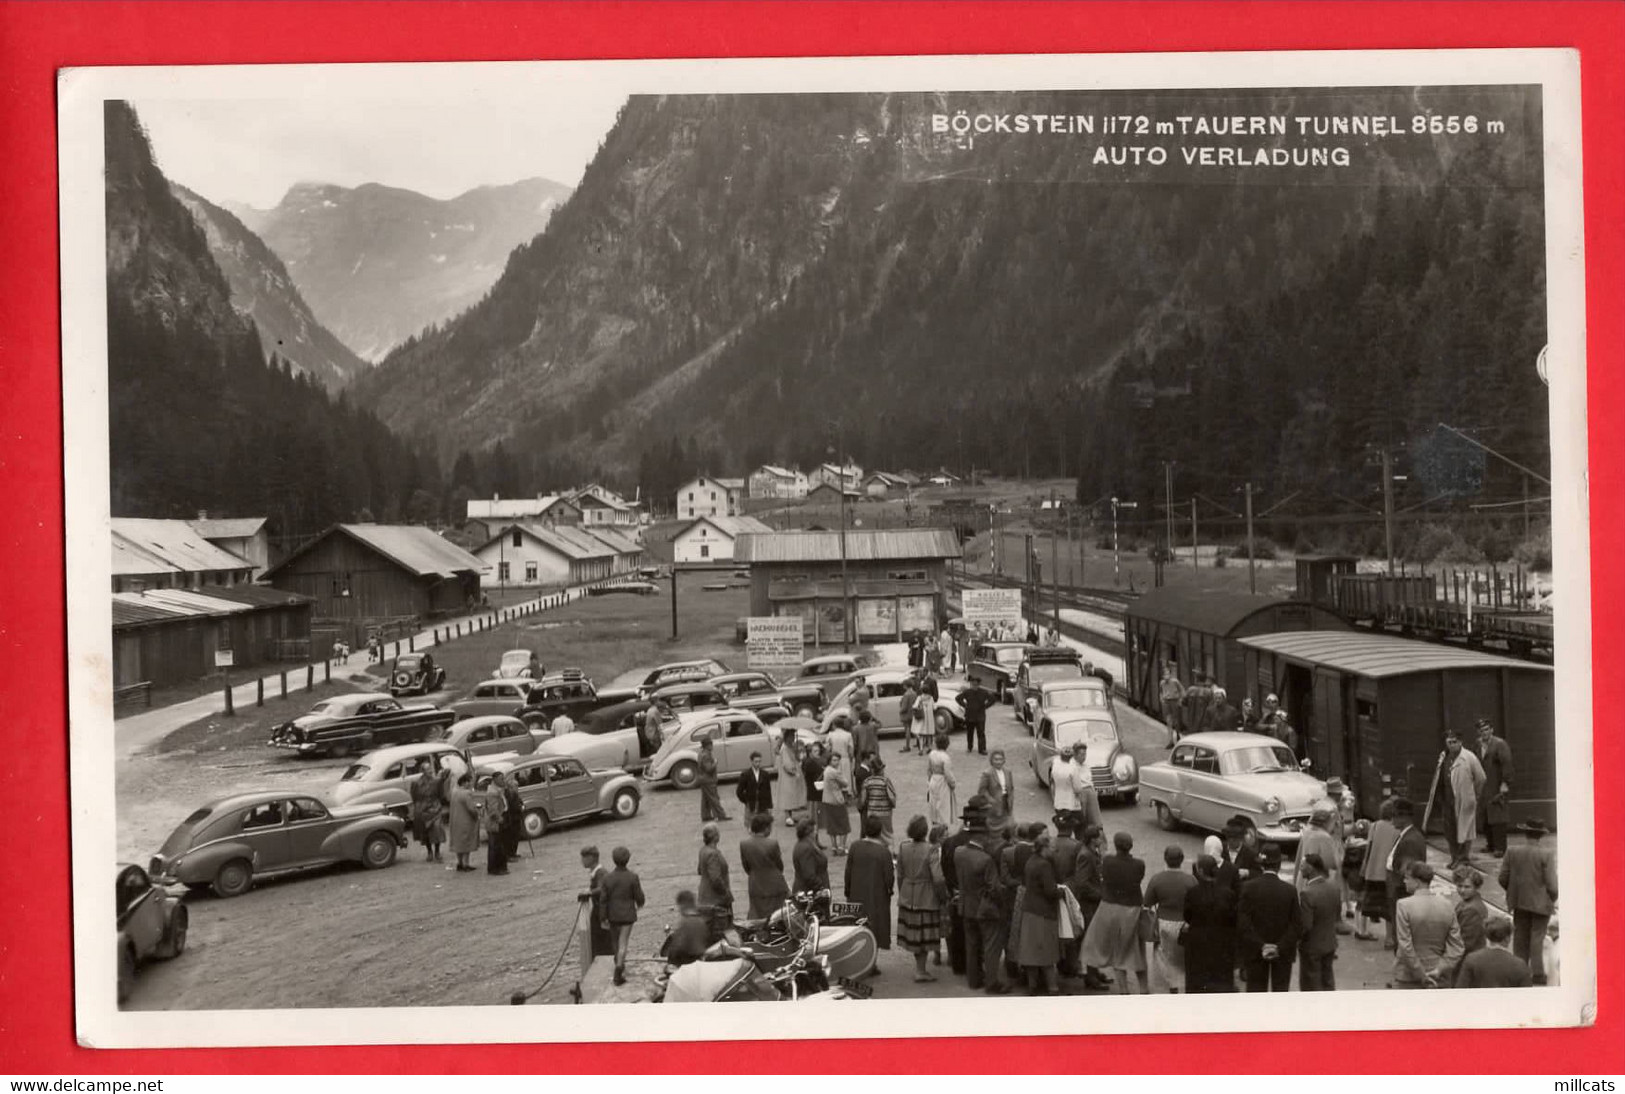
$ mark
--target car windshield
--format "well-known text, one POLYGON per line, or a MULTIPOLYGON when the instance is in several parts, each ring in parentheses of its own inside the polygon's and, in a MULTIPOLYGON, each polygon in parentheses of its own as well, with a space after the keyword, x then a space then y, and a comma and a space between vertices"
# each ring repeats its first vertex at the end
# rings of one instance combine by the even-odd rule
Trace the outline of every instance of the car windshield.
POLYGON ((1081 663, 1069 661, 1034 664, 1029 668, 1029 677, 1036 682, 1040 682, 1081 677, 1082 673, 1081 663))
POLYGON ((310 713, 328 713, 336 709, 338 704, 335 700, 324 700, 313 705, 310 709, 310 713))
POLYGON ((1243 774, 1291 771, 1297 768, 1296 760, 1289 749, 1281 745, 1272 746, 1263 744, 1228 750, 1221 755, 1221 771, 1226 774, 1243 774))
POLYGON ((1044 705, 1053 710, 1086 709, 1103 709, 1108 705, 1105 693, 1102 689, 1088 688, 1067 688, 1047 692, 1044 705))
POLYGON ((522 666, 529 663, 530 659, 530 654, 525 651, 511 651, 504 654, 501 663, 506 666, 514 665, 518 665, 522 666))
POLYGON ((349 766, 342 776, 340 781, 354 781, 362 779, 368 774, 371 769, 368 764, 357 763, 349 766))
POLYGON ((1011 665, 1018 664, 1025 659, 1025 650, 1018 647, 998 649, 995 654, 996 663, 1003 665, 1011 665))
POLYGON ((1110 722, 1091 720, 1087 721, 1062 723, 1058 728, 1057 733, 1059 743, 1064 744, 1086 740, 1091 742, 1114 743, 1118 740, 1116 730, 1110 722))

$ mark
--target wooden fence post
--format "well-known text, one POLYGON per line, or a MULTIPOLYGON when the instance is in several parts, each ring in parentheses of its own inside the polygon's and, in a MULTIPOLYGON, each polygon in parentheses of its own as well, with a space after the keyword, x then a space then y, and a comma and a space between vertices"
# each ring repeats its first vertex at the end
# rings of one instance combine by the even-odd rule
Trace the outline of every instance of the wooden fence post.
POLYGON ((409 635, 408 638, 408 651, 415 651, 415 636, 409 635))
POLYGON ((280 689, 281 697, 286 699, 287 695, 287 671, 284 669, 279 672, 280 689))
POLYGON ((263 707, 264 699, 264 678, 261 677, 256 680, 256 707, 263 707))
POLYGON ((224 688, 224 714, 230 716, 234 714, 233 696, 228 673, 224 688))
POLYGON ((331 672, 332 662, 330 661, 324 661, 324 682, 331 682, 331 672))
POLYGON ((309 690, 313 688, 314 684, 314 667, 312 663, 307 663, 307 674, 306 689, 309 690))

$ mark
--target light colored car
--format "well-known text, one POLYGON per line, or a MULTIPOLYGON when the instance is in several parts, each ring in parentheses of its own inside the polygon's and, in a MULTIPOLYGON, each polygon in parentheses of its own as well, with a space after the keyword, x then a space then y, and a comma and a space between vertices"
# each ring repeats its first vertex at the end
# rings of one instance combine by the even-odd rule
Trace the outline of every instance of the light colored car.
POLYGON ((468 770, 467 759, 455 748, 446 742, 425 742, 377 750, 361 757, 347 768, 336 785, 325 794, 326 802, 333 807, 376 803, 404 819, 409 819, 411 810, 410 783, 427 768, 433 771, 450 770, 453 779, 468 770))
POLYGON ((686 789, 696 786, 701 739, 711 737, 720 779, 737 776, 750 766, 750 756, 754 751, 762 754, 764 767, 771 769, 779 738, 779 726, 767 727, 752 711, 724 708, 679 715, 677 728, 669 735, 649 762, 644 777, 651 782, 669 781, 676 787, 686 789))
POLYGON ((186 948, 190 913, 180 900, 155 883, 140 865, 118 864, 116 883, 117 978, 117 1001, 122 1004, 130 997, 137 967, 148 958, 169 959, 180 956, 186 948))
POLYGON ((498 715, 506 715, 518 717, 527 704, 534 682, 524 678, 493 678, 476 683, 465 697, 448 704, 446 709, 453 711, 459 720, 465 718, 498 715))
POLYGON ((1092 710, 1115 713, 1114 701, 1107 685, 1096 677, 1080 677, 1041 684, 1026 703, 1029 710, 1029 729, 1034 730, 1039 720, 1047 713, 1075 710, 1092 710))
POLYGON ((540 679, 545 674, 543 665, 534 651, 523 649, 516 649, 503 652, 497 668, 492 674, 494 678, 509 679, 540 679))
POLYGON ((370 869, 389 867, 406 842, 404 821, 375 803, 329 807, 314 797, 279 789, 239 793, 210 802, 189 814, 171 834, 148 868, 159 884, 212 889, 219 897, 234 897, 248 892, 257 877, 354 861, 370 869))
POLYGON ((527 839, 540 839, 557 823, 608 814, 619 820, 629 819, 638 813, 641 800, 637 777, 620 769, 590 770, 578 760, 570 757, 544 756, 527 758, 513 765, 508 771, 516 782, 523 805, 522 830, 527 839))
MULTIPOLYGON (((537 758, 548 756, 570 757, 580 761, 589 770, 641 770, 644 764, 640 743, 640 727, 649 703, 639 700, 619 704, 594 713, 577 725, 576 730, 543 742, 533 755, 537 758)), ((662 722, 662 734, 669 735, 680 724, 673 718, 662 722)))
POLYGON ((1081 655, 1068 647, 1054 648, 1039 647, 1030 650, 1026 658, 1018 667, 1013 687, 1013 703, 1017 717, 1026 723, 1030 733, 1034 727, 1032 716, 1041 688, 1046 684, 1089 679, 1085 676, 1081 655))
POLYGON ((1030 761, 1040 786, 1050 787, 1050 767, 1060 748, 1082 744, 1087 748, 1085 761, 1090 770, 1091 782, 1101 802, 1120 801, 1131 804, 1137 800, 1140 787, 1140 775, 1137 761, 1123 745, 1115 716, 1109 709, 1087 708, 1052 711, 1040 716, 1036 726, 1034 747, 1030 761))
POLYGON ((450 726, 441 740, 455 750, 483 759, 489 759, 497 756, 522 757, 532 755, 543 741, 551 739, 551 731, 531 729, 526 723, 515 717, 505 716, 488 716, 462 720, 450 726))
POLYGON ((1033 647, 1025 642, 998 641, 981 643, 972 649, 970 662, 966 667, 966 677, 994 694, 1000 702, 1008 701, 1012 696, 1014 682, 1019 668, 1033 647))
POLYGON ((1168 759, 1147 765, 1140 773, 1143 792, 1155 808, 1160 825, 1171 832, 1181 824, 1218 832, 1237 814, 1247 816, 1254 822, 1261 840, 1295 845, 1316 806, 1332 807, 1323 782, 1302 771, 1290 748, 1269 736, 1227 731, 1187 735, 1177 743, 1168 759))
MULTIPOLYGON (((880 735, 899 735, 907 732, 900 715, 900 704, 905 684, 914 674, 914 670, 906 668, 882 667, 863 670, 853 675, 849 683, 838 693, 825 713, 821 725, 824 732, 828 732, 836 716, 851 716, 850 703, 851 695, 861 683, 867 685, 870 691, 869 710, 879 724, 880 735)), ((955 699, 963 685, 958 681, 939 680, 934 715, 937 732, 953 734, 963 728, 964 712, 955 699)))

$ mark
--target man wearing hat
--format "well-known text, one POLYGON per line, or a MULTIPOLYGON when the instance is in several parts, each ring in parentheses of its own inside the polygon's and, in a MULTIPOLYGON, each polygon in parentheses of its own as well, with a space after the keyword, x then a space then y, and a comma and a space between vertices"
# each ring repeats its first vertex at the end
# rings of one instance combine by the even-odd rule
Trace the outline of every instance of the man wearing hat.
POLYGON ((1011 990, 1003 975, 1003 960, 1008 921, 1001 898, 998 867, 989 845, 989 838, 983 812, 968 803, 961 818, 970 836, 954 853, 956 878, 959 884, 959 908, 964 930, 964 950, 968 986, 974 990, 985 990, 992 995, 1006 994, 1011 990))
POLYGON ((1416 861, 1407 866, 1404 882, 1409 895, 1396 903, 1397 948, 1392 986, 1398 988, 1432 988, 1451 985, 1465 952, 1462 937, 1452 902, 1431 890, 1434 872, 1426 862, 1416 861))
POLYGON ((1242 886, 1237 908, 1237 923, 1244 978, 1247 992, 1286 992, 1290 990, 1291 973, 1302 931, 1302 917, 1299 893, 1278 877, 1282 856, 1279 846, 1270 841, 1259 850, 1260 876, 1242 886))
POLYGON ((1386 941, 1385 949, 1397 949, 1397 926, 1395 922, 1395 908, 1404 891, 1406 871, 1412 862, 1425 862, 1427 849, 1424 836, 1415 824, 1415 805, 1407 798, 1394 798, 1394 825, 1399 831, 1386 859, 1385 883, 1387 891, 1386 941))
POLYGON ((1496 857, 1504 855, 1507 849, 1506 832, 1510 817, 1508 804, 1513 778, 1512 756, 1508 742, 1495 735, 1493 724, 1481 717, 1476 722, 1478 757, 1486 779, 1479 791, 1478 818, 1486 837, 1486 852, 1496 857))
POLYGON ((962 976, 967 974, 964 925, 960 912, 960 885, 957 873, 957 850, 971 841, 975 833, 971 823, 972 817, 979 826, 985 813, 986 803, 982 797, 973 795, 966 803, 961 818, 961 826, 942 841, 940 862, 944 881, 950 895, 948 903, 948 947, 952 972, 962 976))
POLYGON ((1309 827, 1302 832, 1296 854, 1294 886, 1301 895, 1309 881, 1304 869, 1305 857, 1310 854, 1317 854, 1328 870, 1342 862, 1342 851, 1340 842, 1329 832, 1334 814, 1332 810, 1324 806, 1318 806, 1312 811, 1309 827))
POLYGON ((1549 830, 1544 819, 1534 818, 1515 826, 1525 838, 1522 844, 1509 848, 1499 871, 1499 881, 1505 892, 1506 905, 1513 918, 1513 954, 1528 961, 1534 984, 1547 984, 1543 959, 1543 945, 1549 919, 1553 915, 1558 897, 1557 871, 1553 849, 1542 844, 1543 838, 1549 830))

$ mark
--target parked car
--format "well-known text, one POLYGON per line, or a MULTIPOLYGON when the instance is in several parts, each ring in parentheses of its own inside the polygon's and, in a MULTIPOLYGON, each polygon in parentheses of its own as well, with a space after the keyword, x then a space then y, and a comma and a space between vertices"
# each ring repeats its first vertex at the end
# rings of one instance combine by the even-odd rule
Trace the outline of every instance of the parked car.
POLYGON ((732 707, 759 711, 768 707, 782 706, 803 717, 816 718, 822 711, 826 700, 822 689, 816 685, 779 685, 770 675, 757 671, 724 674, 710 678, 706 683, 718 689, 732 707))
POLYGON ((598 690, 591 679, 586 677, 580 669, 566 669, 561 673, 543 678, 531 687, 530 693, 518 716, 536 728, 546 728, 561 714, 568 715, 572 721, 578 721, 595 711, 636 697, 636 690, 630 689, 598 690))
POLYGON ((279 789, 239 793, 210 802, 194 811, 172 832, 148 867, 160 885, 182 884, 195 889, 208 887, 223 899, 247 893, 257 877, 354 861, 370 869, 388 867, 406 844, 405 822, 377 802, 329 807, 313 797, 279 789))
POLYGON ((1102 802, 1120 801, 1131 805, 1138 799, 1140 784, 1140 774, 1137 761, 1123 744, 1114 712, 1104 707, 1050 711, 1040 716, 1036 725, 1034 746, 1030 761, 1040 786, 1050 787, 1050 765, 1061 747, 1083 744, 1087 750, 1085 759, 1090 771, 1092 785, 1102 802))
POLYGON ((645 698, 661 687, 679 683, 698 682, 730 671, 727 665, 716 659, 697 660, 671 663, 660 666, 648 673, 636 689, 639 696, 645 698))
POLYGON ((595 586, 589 589, 589 595, 596 596, 619 594, 654 595, 660 591, 658 586, 647 580, 634 580, 599 586, 595 586))
MULTIPOLYGON (((871 694, 869 710, 879 724, 879 734, 886 735, 907 733, 900 716, 900 703, 905 684, 914 674, 914 670, 894 667, 883 667, 862 670, 854 674, 848 684, 839 691, 822 718, 822 729, 827 733, 836 717, 844 715, 850 717, 850 696, 860 684, 867 684, 871 694)), ((955 700, 962 686, 958 681, 938 680, 939 697, 934 709, 937 732, 953 733, 963 728, 964 711, 955 700)))
POLYGON ((641 798, 637 777, 619 768, 590 770, 576 757, 529 757, 510 768, 509 772, 517 784, 524 807, 522 830, 526 838, 539 839, 558 823, 607 814, 619 820, 631 819, 639 812, 641 798))
POLYGON ((380 749, 360 757, 345 770, 337 784, 324 795, 327 802, 332 807, 374 803, 383 805, 386 810, 409 821, 411 812, 410 783, 427 768, 436 772, 449 769, 453 778, 469 770, 467 757, 450 744, 443 742, 426 742, 380 749))
POLYGON ((1243 732, 1225 731, 1187 735, 1178 742, 1167 760, 1149 764, 1140 771, 1142 787, 1164 829, 1174 831, 1181 824, 1218 832, 1238 813, 1252 819, 1262 840, 1295 845, 1316 806, 1332 807, 1323 782, 1302 771, 1290 748, 1271 737, 1243 732))
POLYGON ((816 685, 824 692, 826 702, 842 689, 853 674, 874 666, 873 658, 863 654, 836 654, 816 657, 804 661, 792 679, 788 680, 784 686, 816 685))
POLYGON ((674 713, 729 706, 729 698, 715 683, 713 678, 704 681, 669 685, 656 690, 648 697, 653 701, 664 701, 670 706, 674 713))
POLYGON ((445 685, 445 670, 436 665, 431 652, 401 654, 397 657, 389 678, 389 687, 391 696, 412 695, 424 695, 442 689, 445 685))
POLYGON ((453 711, 459 720, 471 717, 503 715, 521 717, 531 691, 535 685, 534 681, 523 678, 493 678, 478 682, 466 696, 447 705, 447 709, 453 711))
POLYGON ((535 730, 519 719, 511 716, 484 716, 460 721, 449 727, 442 738, 446 744, 459 751, 475 757, 491 757, 499 755, 521 757, 533 754, 540 744, 551 737, 551 731, 535 730))
POLYGON ((1040 647, 1031 649, 1018 667, 1015 678, 1013 702, 1018 719, 1026 722, 1030 731, 1033 727, 1032 712, 1037 703, 1039 690, 1043 684, 1062 681, 1085 680, 1081 654, 1068 647, 1040 647))
POLYGON ((330 697, 315 704, 308 713, 274 727, 270 745, 296 751, 303 755, 349 755, 370 751, 376 748, 425 740, 437 734, 456 720, 456 714, 427 703, 404 705, 391 696, 372 692, 361 692, 330 697))
POLYGON ((180 956, 186 948, 189 920, 188 910, 178 899, 152 880, 147 871, 138 865, 120 863, 117 868, 116 883, 117 982, 117 1003, 127 1002, 133 988, 135 975, 140 964, 149 959, 170 959, 180 956))
POLYGON ((692 712, 678 716, 678 725, 650 760, 644 774, 646 780, 656 783, 669 780, 676 788, 687 789, 696 785, 701 738, 711 737, 720 778, 735 777, 750 766, 749 758, 752 752, 761 752, 765 768, 771 768, 779 737, 751 711, 724 708, 692 712))
POLYGON ((1104 682, 1094 677, 1079 677, 1040 684, 1035 695, 1030 701, 1029 726, 1036 727, 1038 720, 1046 714, 1076 710, 1089 710, 1115 713, 1115 707, 1111 692, 1104 682))
MULTIPOLYGON (((596 711, 578 724, 573 732, 551 738, 537 749, 535 757, 554 756, 576 758, 589 770, 621 769, 631 771, 641 770, 644 765, 639 735, 644 713, 652 703, 646 700, 633 700, 596 711)), ((679 723, 675 717, 662 723, 663 735, 674 731, 679 723)))
POLYGON ((1001 702, 1008 701, 1012 694, 1013 685, 1020 666, 1033 647, 1024 642, 985 642, 973 647, 970 662, 966 669, 966 677, 995 694, 1001 702))
POLYGON ((504 651, 497 668, 493 673, 493 678, 508 679, 541 679, 545 674, 545 667, 534 651, 526 649, 516 649, 504 651))

